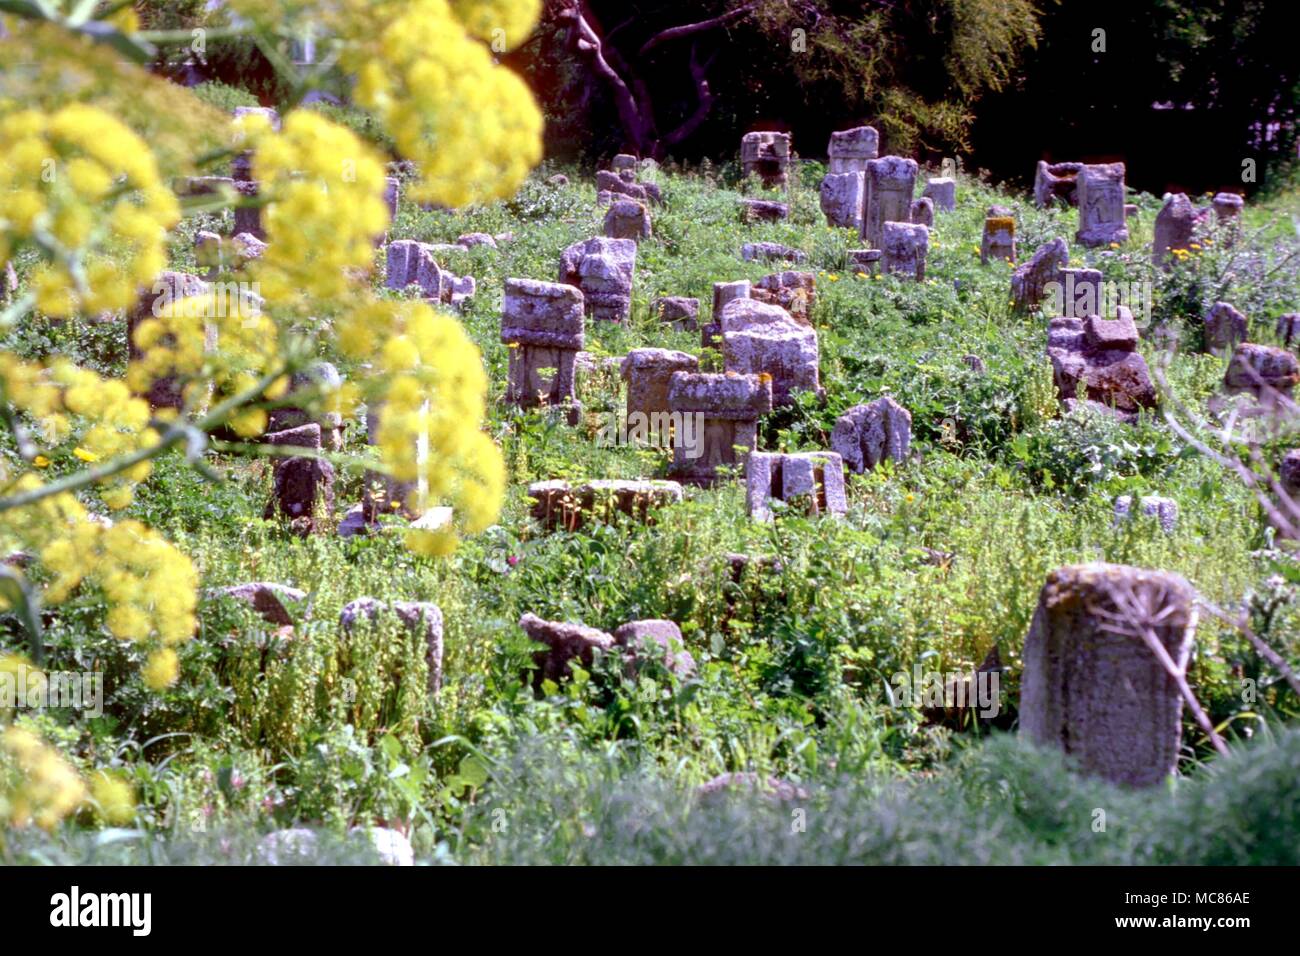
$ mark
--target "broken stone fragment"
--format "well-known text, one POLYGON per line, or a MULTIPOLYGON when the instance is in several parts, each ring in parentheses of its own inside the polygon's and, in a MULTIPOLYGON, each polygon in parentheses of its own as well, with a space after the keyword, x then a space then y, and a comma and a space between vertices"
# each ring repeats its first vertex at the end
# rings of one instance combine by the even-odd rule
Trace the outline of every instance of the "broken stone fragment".
POLYGON ((870 403, 854 406, 838 418, 832 432, 831 447, 851 472, 862 473, 875 468, 886 459, 902 463, 908 458, 911 436, 911 414, 890 396, 883 396, 870 403))
POLYGON ((361 624, 377 624, 385 614, 391 613, 405 627, 423 640, 425 647, 425 658, 427 670, 426 691, 435 695, 441 687, 442 679, 444 628, 443 614, 437 605, 429 602, 396 601, 387 603, 368 596, 353 600, 342 608, 339 620, 340 629, 351 634, 361 624))
POLYGON ((588 671, 592 668, 597 654, 609 652, 615 647, 614 637, 609 633, 579 624, 549 621, 526 612, 520 619, 519 625, 530 639, 543 645, 543 649, 536 651, 533 658, 536 669, 533 680, 533 687, 539 690, 544 679, 558 683, 571 676, 571 663, 576 662, 588 671))

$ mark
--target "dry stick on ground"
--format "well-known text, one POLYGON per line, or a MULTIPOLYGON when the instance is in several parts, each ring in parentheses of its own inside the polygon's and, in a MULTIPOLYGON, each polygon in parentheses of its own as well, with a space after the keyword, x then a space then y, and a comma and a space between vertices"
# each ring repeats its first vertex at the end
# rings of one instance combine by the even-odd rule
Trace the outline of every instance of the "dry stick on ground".
POLYGON ((1227 755, 1228 748, 1213 726, 1208 716, 1199 703, 1186 679, 1186 661, 1175 662, 1154 630, 1178 610, 1167 599, 1161 588, 1145 587, 1139 595, 1128 582, 1108 585, 1106 594, 1115 610, 1095 601, 1089 603, 1088 612, 1100 620, 1100 629, 1116 634, 1141 639, 1173 680, 1198 723, 1220 755, 1227 755))
MULTIPOLYGON (((1247 450, 1248 462, 1232 449, 1226 439, 1224 453, 1211 448, 1178 420, 1171 407, 1189 421, 1196 422, 1195 416, 1176 397, 1166 378, 1166 369, 1172 354, 1170 350, 1155 365, 1155 376, 1161 392, 1163 415, 1176 434, 1199 452, 1237 474, 1285 538, 1300 539, 1300 506, 1278 480, 1276 470, 1269 467, 1260 452, 1258 442, 1251 442, 1247 450), (1265 484, 1274 497, 1270 498, 1260 486, 1265 484)), ((1300 698, 1300 681, 1282 657, 1249 627, 1245 612, 1235 618, 1218 606, 1198 597, 1198 603, 1210 614, 1240 631, 1263 658, 1280 672, 1295 694, 1300 698)), ((1265 397, 1272 405, 1270 418, 1277 424, 1277 436, 1295 430, 1298 420, 1297 405, 1287 397, 1266 386, 1254 368, 1247 365, 1248 373, 1269 392, 1265 397)), ((1234 407, 1222 433, 1228 436, 1235 426, 1237 411, 1234 407)))

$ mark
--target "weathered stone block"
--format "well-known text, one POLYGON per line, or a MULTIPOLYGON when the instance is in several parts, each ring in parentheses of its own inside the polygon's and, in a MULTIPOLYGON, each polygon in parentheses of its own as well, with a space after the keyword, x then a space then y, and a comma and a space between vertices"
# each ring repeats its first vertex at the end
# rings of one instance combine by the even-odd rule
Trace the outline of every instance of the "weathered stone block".
POLYGON ((597 654, 610 652, 615 646, 613 635, 579 624, 543 620, 529 612, 520 617, 519 624, 529 638, 546 646, 534 654, 535 671, 533 682, 534 689, 540 689, 543 681, 548 680, 558 683, 571 676, 571 663, 575 661, 588 671, 593 667, 597 654))
POLYGON ((828 224, 834 227, 861 229, 866 190, 866 182, 865 173, 855 171, 828 175, 821 181, 819 193, 821 209, 827 220, 828 224))
POLYGON ((626 410, 629 418, 636 413, 648 416, 668 412, 668 388, 673 374, 679 371, 698 372, 699 358, 684 352, 658 348, 631 349, 621 363, 620 373, 627 385, 627 399, 626 410))
POLYGON ((891 397, 884 396, 872 402, 852 407, 839 417, 832 432, 831 446, 850 470, 858 474, 873 469, 886 459, 902 463, 906 460, 910 449, 911 429, 911 414, 891 397))
POLYGON ((1068 246, 1065 240, 1058 237, 1038 249, 1030 260, 1017 267, 1013 272, 1011 282, 1012 299, 1018 310, 1029 311, 1041 304, 1047 292, 1048 284, 1062 282, 1061 271, 1069 262, 1068 246))
POLYGON ((1075 239, 1082 245, 1093 247, 1126 242, 1129 236, 1126 224, 1125 203, 1125 167, 1123 163, 1086 165, 1078 174, 1079 226, 1075 239))
POLYGON ((1014 262, 1016 258, 1016 228, 1015 219, 1010 216, 989 216, 985 220, 981 246, 981 263, 986 265, 991 261, 1005 261, 1014 262))
POLYGON ((888 156, 868 161, 866 173, 866 191, 861 236, 872 248, 882 248, 884 239, 884 223, 889 222, 908 223, 918 168, 916 161, 895 156, 888 156))
POLYGON ((632 286, 636 260, 636 241, 598 237, 573 244, 566 249, 560 259, 559 282, 580 288, 584 296, 586 311, 593 319, 620 322, 626 321, 630 313, 632 286))
POLYGON ((427 671, 426 689, 429 694, 437 694, 442 682, 444 643, 444 624, 443 615, 438 605, 428 602, 397 601, 389 603, 370 597, 363 597, 350 602, 341 609, 339 624, 342 630, 350 633, 357 629, 358 625, 378 623, 384 615, 391 614, 412 633, 424 639, 427 671))
POLYGON ((784 187, 788 182, 788 168, 791 152, 791 140, 789 134, 772 131, 758 131, 745 134, 742 138, 741 149, 741 161, 743 176, 757 176, 766 188, 784 187))
POLYGON ((1192 243, 1197 222, 1196 212, 1191 201, 1184 192, 1168 195, 1155 220, 1152 254, 1152 260, 1155 266, 1166 267, 1174 249, 1187 250, 1192 243))
POLYGON ((832 133, 828 147, 828 171, 831 175, 864 172, 868 161, 878 157, 879 133, 871 126, 863 126, 832 133))
POLYGON ((716 480, 718 465, 735 466, 742 460, 735 448, 740 447, 747 451, 757 447, 757 420, 772 409, 772 384, 769 377, 754 375, 691 373, 678 372, 671 378, 668 398, 670 410, 680 415, 699 415, 702 423, 700 440, 694 448, 681 443, 674 447, 673 474, 693 483, 709 484, 716 480))
POLYGON ((882 273, 903 276, 919 282, 924 281, 929 241, 929 230, 925 225, 891 221, 883 224, 882 255, 882 273))
POLYGON ((956 180, 948 177, 929 178, 923 192, 923 197, 932 199, 935 211, 954 211, 956 206, 955 192, 956 186, 956 180))
POLYGON ((824 451, 794 454, 768 453, 751 451, 746 459, 747 513, 757 520, 767 521, 773 518, 771 500, 779 500, 815 515, 843 515, 846 509, 842 458, 837 453, 824 451))
POLYGON ((652 306, 652 313, 663 322, 670 324, 681 331, 695 331, 698 327, 698 320, 700 303, 698 299, 685 297, 662 297, 655 300, 652 306))
POLYGON ((1197 618, 1194 589, 1177 574, 1094 562, 1064 567, 1048 575, 1024 647, 1020 708, 1020 729, 1034 744, 1062 749, 1082 772, 1128 787, 1152 787, 1176 771, 1181 742, 1182 697, 1176 682, 1141 636, 1146 633, 1154 637, 1177 668, 1184 669, 1190 656, 1197 618))
POLYGON ((1216 301, 1207 314, 1204 321, 1204 339, 1206 351, 1217 354, 1224 352, 1248 338, 1249 325, 1246 316, 1229 303, 1216 301))
POLYGON ((636 241, 650 238, 652 231, 652 223, 649 211, 643 203, 630 199, 624 199, 612 203, 607 210, 603 224, 603 232, 606 237, 616 239, 630 239, 636 241))
POLYGON ((724 364, 727 371, 742 375, 765 374, 771 378, 773 403, 779 405, 790 404, 796 391, 819 391, 817 334, 813 328, 799 323, 782 308, 752 299, 736 299, 724 307, 721 318, 724 364))

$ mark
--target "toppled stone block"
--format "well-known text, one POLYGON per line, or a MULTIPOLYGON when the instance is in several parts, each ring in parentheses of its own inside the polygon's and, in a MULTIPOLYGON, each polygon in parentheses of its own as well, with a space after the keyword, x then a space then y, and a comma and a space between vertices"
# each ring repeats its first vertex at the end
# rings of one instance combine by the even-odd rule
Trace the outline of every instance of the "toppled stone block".
POLYGON ((657 348, 631 349, 621 363, 620 373, 627 385, 627 401, 626 408, 629 421, 635 413, 647 416, 668 412, 668 388, 673 374, 679 371, 698 372, 699 361, 697 357, 681 351, 657 348))
POLYGON ((1092 247, 1125 243, 1129 239, 1125 211, 1125 165, 1121 163, 1087 165, 1079 172, 1077 180, 1079 211, 1079 228, 1075 239, 1082 245, 1092 247))
POLYGON ((866 182, 865 173, 856 171, 827 175, 820 184, 819 193, 820 207, 828 222, 832 227, 861 229, 866 193, 866 182))
POLYGON ((1300 379, 1300 364, 1295 355, 1286 349, 1251 343, 1242 343, 1236 346, 1225 375, 1224 384, 1228 394, 1250 394, 1261 402, 1274 403, 1281 399, 1290 399, 1294 387, 1300 379))
POLYGON ((1195 590, 1181 577, 1171 573, 1100 563, 1066 566, 1051 573, 1041 593, 1024 647, 1020 707, 1020 731, 1036 745, 1062 749, 1083 773, 1131 788, 1154 786, 1176 771, 1181 742, 1182 697, 1176 682, 1141 636, 1150 632, 1177 668, 1185 669, 1190 656, 1197 618, 1195 590))
POLYGON ((296 605, 305 601, 307 597, 306 591, 273 582, 253 582, 244 584, 217 588, 209 592, 208 598, 226 597, 248 605, 268 623, 278 627, 294 625, 294 621, 286 608, 286 603, 296 605))
POLYGON ((534 690, 540 690, 543 681, 548 680, 558 683, 571 676, 571 663, 576 662, 589 671, 593 666, 597 655, 609 652, 615 647, 614 637, 605 632, 579 624, 548 621, 526 612, 520 619, 519 625, 530 639, 546 646, 534 654, 535 673, 533 680, 534 690))
POLYGON ((816 279, 814 274, 809 272, 786 271, 767 275, 755 283, 750 291, 750 298, 756 301, 778 306, 786 310, 801 325, 811 325, 811 319, 816 297, 816 279))
POLYGON ((824 451, 794 454, 770 453, 751 451, 746 459, 747 513, 756 520, 769 521, 774 517, 770 501, 778 500, 801 509, 812 515, 843 515, 846 510, 843 464, 840 454, 824 451))
POLYGON ((851 268, 866 274, 871 274, 884 255, 881 249, 857 249, 848 251, 848 257, 851 268))
POLYGON ((597 237, 570 245, 560 257, 559 282, 582 289, 586 311, 593 319, 620 322, 626 321, 630 313, 633 276, 635 268, 637 244, 634 240, 597 237))
POLYGON ((467 249, 481 247, 496 249, 498 248, 497 238, 490 234, 477 232, 460 235, 456 240, 456 244, 467 249))
POLYGON ((897 275, 913 279, 918 282, 924 281, 929 239, 929 229, 924 225, 891 221, 883 224, 882 255, 882 273, 889 275, 897 275))
MULTIPOLYGON (((278 517, 291 523, 295 532, 303 536, 324 530, 323 523, 332 515, 334 507, 334 471, 331 463, 318 458, 293 456, 273 458, 273 490, 271 499, 264 510, 264 521, 278 517)), ((294 428, 267 434, 266 444, 320 451, 322 447, 321 430, 319 424, 311 423, 294 428)))
POLYGON ((909 223, 918 165, 915 160, 892 156, 867 161, 866 190, 861 236, 872 248, 882 248, 884 240, 884 224, 888 222, 909 223))
POLYGON ((1231 304, 1224 302, 1215 302, 1204 319, 1204 337, 1205 347, 1208 352, 1219 354, 1228 350, 1247 339, 1249 328, 1247 318, 1231 304))
POLYGON ((635 479, 606 479, 591 481, 575 486, 564 480, 552 480, 532 483, 528 488, 528 497, 533 501, 531 513, 545 531, 577 531, 590 521, 609 522, 619 513, 642 523, 653 523, 653 511, 681 501, 683 496, 681 484, 674 481, 635 479))
POLYGON ((1085 399, 1107 408, 1112 408, 1127 418, 1133 418, 1141 408, 1155 408, 1159 400, 1145 361, 1135 349, 1138 337, 1131 313, 1121 306, 1116 320, 1093 315, 1085 319, 1066 317, 1052 319, 1049 324, 1047 351, 1053 366, 1054 379, 1060 399, 1069 408, 1082 387, 1085 399))
POLYGON ((1068 246, 1065 240, 1058 237, 1038 249, 1030 260, 1017 267, 1013 272, 1011 282, 1012 299, 1016 308, 1021 311, 1029 311, 1041 304, 1047 293, 1049 283, 1062 283, 1061 271, 1069 262, 1068 246))
POLYGON ((801 324, 782 308, 752 299, 736 299, 724 307, 721 318, 724 364, 727 371, 742 375, 765 374, 771 378, 773 404, 780 405, 792 403, 795 391, 820 391, 818 372, 819 355, 816 331, 809 326, 801 324))
POLYGON ((931 199, 936 211, 954 211, 956 206, 955 195, 956 183, 955 179, 947 177, 929 178, 923 192, 923 197, 931 199))
MULTIPOLYGON (((1137 513, 1157 519, 1163 531, 1168 534, 1174 532, 1179 516, 1179 509, 1176 501, 1167 497, 1155 496, 1141 496, 1138 501, 1137 513)), ((1133 507, 1133 495, 1123 495, 1116 498, 1114 505, 1114 525, 1117 526, 1134 516, 1133 507)))
POLYGON ((1059 199, 1070 206, 1078 206, 1077 179, 1084 166, 1081 162, 1048 163, 1040 160, 1037 166, 1034 189, 1034 201, 1037 206, 1044 207, 1054 199, 1059 199))
POLYGON ((1166 267, 1174 249, 1187 250, 1192 243, 1197 223, 1196 212, 1191 201, 1184 192, 1168 195, 1155 220, 1152 259, 1155 266, 1166 267))
POLYGON ((610 164, 610 169, 618 173, 626 171, 632 171, 634 175, 638 167, 638 161, 636 156, 629 154, 622 153, 614 156, 610 164))
POLYGON ((754 242, 743 244, 741 252, 742 261, 787 261, 799 263, 806 261, 807 255, 801 251, 779 243, 771 242, 754 242))
POLYGON ((742 138, 741 149, 741 162, 743 176, 757 176, 765 188, 785 187, 788 182, 788 168, 791 152, 791 140, 789 134, 772 131, 757 131, 745 134, 742 138))
POLYGON ((686 651, 680 629, 674 621, 663 619, 648 619, 628 622, 615 629, 612 636, 616 645, 622 649, 625 665, 625 674, 634 680, 651 660, 660 659, 668 672, 685 681, 695 674, 696 664, 691 654, 686 651))
POLYGON ((597 172, 597 182, 598 204, 603 206, 615 201, 620 197, 625 197, 645 203, 652 201, 651 193, 645 185, 633 181, 629 182, 613 172, 601 170, 597 172), (602 200, 602 195, 609 197, 602 200))
POLYGON ((435 603, 402 601, 384 602, 371 597, 362 597, 348 603, 341 609, 339 624, 341 630, 351 633, 361 625, 378 623, 384 615, 391 614, 412 633, 423 639, 426 648, 425 657, 427 668, 426 688, 428 693, 437 694, 442 683, 444 644, 444 619, 440 609, 435 603))
POLYGON ((606 237, 616 239, 630 239, 636 241, 650 238, 652 231, 652 225, 650 213, 644 204, 635 200, 623 199, 612 203, 607 210, 603 224, 603 232, 606 237))
POLYGON ((699 300, 695 298, 679 297, 662 297, 655 300, 652 306, 652 314, 656 316, 663 322, 669 324, 682 331, 693 331, 698 330, 699 300))
POLYGON ((832 133, 828 147, 828 170, 831 175, 864 172, 868 161, 878 157, 879 133, 871 126, 862 126, 832 133))
POLYGON ((875 468, 886 459, 901 463, 908 458, 911 436, 911 414, 891 397, 884 396, 870 403, 853 406, 838 418, 832 432, 831 447, 852 472, 861 473, 875 468))
POLYGON ((789 208, 787 204, 774 201, 751 199, 741 199, 740 204, 742 221, 747 223, 756 222, 775 222, 787 219, 789 214, 789 208))
POLYGON ((759 418, 771 410, 773 405, 772 380, 767 376, 677 372, 670 381, 668 399, 670 411, 682 416, 700 416, 699 443, 675 443, 672 473, 684 480, 698 484, 712 484, 717 478, 717 467, 738 465, 744 453, 757 447, 757 423, 759 418))

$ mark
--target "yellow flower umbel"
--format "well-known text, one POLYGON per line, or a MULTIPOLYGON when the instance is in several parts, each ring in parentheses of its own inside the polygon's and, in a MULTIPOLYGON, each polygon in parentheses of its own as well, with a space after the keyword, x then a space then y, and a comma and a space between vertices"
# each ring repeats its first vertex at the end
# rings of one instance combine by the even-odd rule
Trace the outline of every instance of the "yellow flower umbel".
POLYGON ((87 795, 85 785, 72 767, 52 748, 45 744, 32 732, 24 728, 11 726, 0 732, 0 818, 15 827, 24 827, 34 824, 50 831, 62 820, 77 809, 87 795))
POLYGON ((310 110, 289 113, 279 133, 271 132, 261 116, 248 116, 241 122, 244 144, 254 147, 253 172, 268 203, 262 214, 269 244, 263 257, 250 265, 250 273, 269 304, 305 311, 317 304, 313 300, 332 300, 348 296, 356 289, 356 274, 368 271, 373 263, 375 237, 383 234, 389 223, 383 197, 386 183, 383 163, 376 153, 345 128, 310 110))
POLYGON ((330 25, 345 42, 341 65, 357 76, 356 102, 375 113, 393 137, 401 155, 416 162, 422 179, 410 190, 413 199, 455 206, 512 195, 542 157, 542 117, 525 83, 511 71, 494 63, 488 44, 500 40, 507 49, 528 36, 540 10, 538 0, 458 0, 450 4, 445 0, 343 0, 330 25))
POLYGON ((144 141, 109 114, 89 105, 71 104, 48 116, 35 111, 16 112, 0 118, 0 259, 8 258, 19 243, 35 242, 46 257, 33 271, 31 283, 38 309, 53 318, 127 308, 134 300, 138 286, 152 281, 165 265, 165 232, 180 219, 176 197, 161 182, 154 159, 144 141))
MULTIPOLYGON (((379 408, 377 442, 385 468, 399 482, 424 482, 430 501, 444 500, 452 505, 456 528, 473 534, 495 522, 505 490, 505 473, 500 451, 480 427, 486 415, 487 378, 480 354, 457 320, 418 301, 372 301, 345 317, 339 327, 339 346, 354 359, 372 362, 376 374, 365 398, 379 408), (418 451, 422 443, 427 451, 422 457, 418 451)), ((450 529, 440 532, 412 532, 407 538, 413 549, 426 554, 444 554, 455 545, 455 532, 450 529)))

